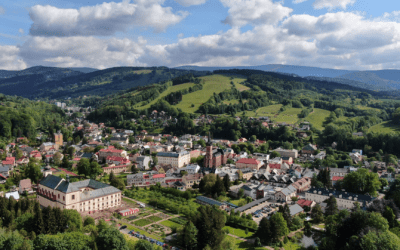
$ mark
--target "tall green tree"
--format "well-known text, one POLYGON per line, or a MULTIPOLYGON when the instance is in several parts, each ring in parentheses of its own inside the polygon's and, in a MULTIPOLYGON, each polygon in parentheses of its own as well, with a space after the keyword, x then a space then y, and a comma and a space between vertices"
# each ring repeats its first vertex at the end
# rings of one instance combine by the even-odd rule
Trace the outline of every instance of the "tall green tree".
POLYGON ((194 224, 190 221, 188 221, 182 229, 182 230, 179 231, 178 235, 178 239, 179 245, 183 247, 188 250, 191 250, 196 249, 197 245, 197 237, 198 231, 194 224))
POLYGON ((40 167, 37 163, 33 162, 29 162, 27 168, 27 172, 28 178, 30 178, 34 183, 38 183, 38 182, 43 176, 43 175, 41 171, 40 167))
POLYGON ((217 208, 209 206, 200 206, 198 209, 198 213, 196 219, 195 225, 198 230, 198 234, 197 238, 200 239, 197 244, 197 249, 204 249, 207 245, 214 250, 218 249, 221 243, 224 238, 224 233, 222 229, 225 225, 225 221, 224 214, 217 208))
POLYGON ((344 189, 345 189, 349 192, 364 194, 377 195, 377 189, 378 191, 381 187, 381 181, 380 183, 378 174, 369 171, 368 169, 361 168, 356 171, 348 174, 344 177, 342 184, 344 189))
POLYGON ((225 191, 229 191, 230 189, 231 184, 230 179, 228 174, 226 174, 223 179, 224 187, 225 187, 225 191))
POLYGON ((260 223, 256 232, 257 237, 260 239, 263 244, 267 244, 271 242, 272 240, 272 235, 270 221, 268 218, 264 217, 263 217, 260 222, 260 223))
POLYGON ((225 187, 223 182, 219 176, 217 175, 216 174, 216 179, 215 183, 213 187, 213 193, 218 195, 218 196, 222 194, 225 194, 225 187))
POLYGON ((311 213, 311 217, 313 220, 313 222, 317 224, 322 222, 324 220, 324 216, 321 208, 319 204, 318 203, 312 208, 311 213))
POLYGON ((338 213, 338 207, 336 198, 332 195, 326 200, 327 205, 325 211, 325 216, 334 215, 338 213))
POLYGON ((38 235, 44 233, 45 233, 45 227, 43 218, 42 211, 38 202, 35 202, 34 209, 34 213, 35 231, 36 235, 38 235))
POLYGON ((119 230, 113 227, 108 228, 101 231, 96 239, 96 244, 99 250, 128 250, 127 243, 123 235, 119 231, 119 230))
POLYGON ((281 237, 286 236, 289 232, 289 230, 286 222, 282 214, 282 213, 277 212, 271 216, 270 221, 272 236, 272 241, 274 242, 278 242, 281 237))

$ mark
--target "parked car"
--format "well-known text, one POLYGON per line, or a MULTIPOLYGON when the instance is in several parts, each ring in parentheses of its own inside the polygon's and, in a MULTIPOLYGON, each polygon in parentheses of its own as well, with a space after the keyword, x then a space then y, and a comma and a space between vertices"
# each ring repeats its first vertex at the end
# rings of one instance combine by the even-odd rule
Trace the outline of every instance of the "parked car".
POLYGON ((120 227, 120 230, 128 228, 126 227, 128 226, 124 225, 120 227))

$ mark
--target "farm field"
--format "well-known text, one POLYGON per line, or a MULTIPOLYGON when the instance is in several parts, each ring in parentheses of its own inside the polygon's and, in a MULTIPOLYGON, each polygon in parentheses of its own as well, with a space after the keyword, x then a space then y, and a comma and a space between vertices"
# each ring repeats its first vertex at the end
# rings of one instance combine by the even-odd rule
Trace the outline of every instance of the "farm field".
POLYGON ((310 113, 305 119, 304 117, 304 121, 306 121, 310 122, 313 126, 314 127, 319 130, 323 130, 323 123, 328 116, 330 115, 330 111, 326 110, 320 109, 315 108, 313 113, 310 113))
MULTIPOLYGON (((156 99, 152 101, 144 106, 139 106, 142 104, 140 103, 135 106, 135 108, 140 109, 144 109, 148 108, 155 103, 160 99, 164 97, 173 92, 179 91, 182 90, 187 89, 190 87, 194 86, 194 83, 186 83, 182 84, 169 87, 167 90, 160 94, 160 96, 156 99)), ((194 93, 196 93, 195 91, 194 93)))
POLYGON ((400 126, 395 124, 391 121, 385 121, 385 122, 375 125, 369 128, 368 132, 378 133, 387 134, 392 133, 396 133, 400 132, 400 126))
MULTIPOLYGON (((199 107, 202 104, 209 100, 213 93, 219 93, 227 89, 230 89, 232 85, 229 83, 232 81, 234 82, 235 86, 246 79, 243 78, 237 78, 230 80, 230 77, 221 75, 212 75, 208 76, 203 76, 198 78, 205 81, 205 83, 202 90, 183 95, 182 101, 178 104, 174 106, 183 110, 182 111, 189 113, 194 113, 199 107), (193 103, 193 108, 192 106, 193 103)), ((241 86, 246 87, 242 85, 238 85, 241 86)))
POLYGON ((138 220, 137 220, 133 222, 132 223, 138 226, 145 226, 152 223, 153 222, 147 219, 140 219, 138 220))
POLYGON ((169 220, 166 220, 159 223, 160 224, 166 226, 170 228, 173 228, 174 227, 178 229, 183 227, 184 226, 177 223, 173 222, 169 220))

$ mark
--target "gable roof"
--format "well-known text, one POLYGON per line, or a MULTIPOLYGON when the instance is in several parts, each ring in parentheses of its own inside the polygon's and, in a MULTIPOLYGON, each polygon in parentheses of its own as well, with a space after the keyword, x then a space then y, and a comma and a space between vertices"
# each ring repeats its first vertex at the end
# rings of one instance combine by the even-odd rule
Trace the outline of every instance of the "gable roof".
POLYGON ((60 183, 63 179, 60 177, 52 175, 48 175, 40 181, 40 185, 42 185, 52 189, 55 189, 60 183))
POLYGON ((296 205, 293 205, 289 207, 291 217, 292 216, 293 216, 304 211, 302 207, 298 204, 294 204, 296 205))
POLYGON ((254 164, 258 165, 260 162, 258 160, 254 159, 243 158, 239 160, 238 159, 237 163, 250 164, 254 164))

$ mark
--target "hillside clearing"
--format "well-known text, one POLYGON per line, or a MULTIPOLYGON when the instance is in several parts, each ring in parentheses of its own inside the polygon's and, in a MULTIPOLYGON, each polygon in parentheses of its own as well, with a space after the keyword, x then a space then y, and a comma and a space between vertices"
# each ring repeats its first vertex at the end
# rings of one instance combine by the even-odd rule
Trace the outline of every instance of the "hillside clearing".
POLYGON ((316 108, 315 107, 314 112, 310 113, 304 120, 310 122, 313 126, 315 128, 319 130, 323 130, 323 123, 328 116, 329 118, 330 112, 331 111, 316 108))
MULTIPOLYGON (((202 104, 209 100, 213 93, 217 94, 232 87, 230 83, 232 81, 234 82, 235 86, 246 79, 242 78, 235 78, 231 80, 230 77, 225 76, 221 75, 211 75, 207 76, 203 76, 198 78, 205 81, 205 83, 202 90, 201 90, 184 95, 181 102, 175 106, 185 112, 190 113, 194 113, 199 107, 202 104)), ((244 87, 246 86, 240 85, 244 87)))
POLYGON ((379 133, 383 134, 396 133, 400 132, 400 126, 396 124, 395 124, 391 121, 385 121, 385 122, 375 125, 369 128, 368 132, 379 133))

